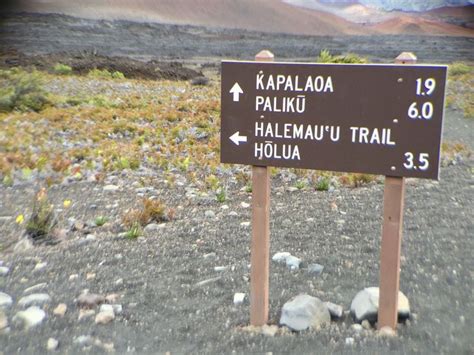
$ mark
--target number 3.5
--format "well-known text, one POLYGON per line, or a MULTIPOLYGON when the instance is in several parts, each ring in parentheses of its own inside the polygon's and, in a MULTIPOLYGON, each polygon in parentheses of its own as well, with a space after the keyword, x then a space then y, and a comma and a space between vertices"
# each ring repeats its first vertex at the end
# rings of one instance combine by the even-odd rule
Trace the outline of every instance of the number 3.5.
POLYGON ((405 161, 403 164, 404 167, 409 170, 427 170, 429 166, 429 154, 427 153, 420 153, 418 156, 418 164, 415 164, 414 159, 414 154, 410 152, 406 152, 404 155, 405 159, 405 161))

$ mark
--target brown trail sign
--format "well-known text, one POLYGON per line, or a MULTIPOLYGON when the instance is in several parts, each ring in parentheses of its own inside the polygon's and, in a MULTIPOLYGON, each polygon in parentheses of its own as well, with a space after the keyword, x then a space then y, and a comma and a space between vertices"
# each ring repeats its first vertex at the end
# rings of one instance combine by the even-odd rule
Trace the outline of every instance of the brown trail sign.
POLYGON ((439 158, 446 74, 446 66, 398 65, 371 65, 239 62, 223 61, 222 66, 221 162, 226 163, 236 163, 252 165, 301 168, 437 179, 439 172, 439 158))
POLYGON ((269 261, 269 225, 270 181, 267 166, 288 167, 379 174, 386 175, 385 183, 380 275, 379 328, 386 326, 396 329, 399 281, 400 251, 403 221, 404 177, 413 177, 438 179, 447 66, 408 65, 416 63, 416 57, 410 53, 403 53, 396 60, 397 65, 377 65, 273 63, 273 54, 263 50, 256 57, 256 62, 222 61, 221 112, 221 163, 252 164, 252 221, 250 318, 252 325, 264 325, 268 320, 269 261))

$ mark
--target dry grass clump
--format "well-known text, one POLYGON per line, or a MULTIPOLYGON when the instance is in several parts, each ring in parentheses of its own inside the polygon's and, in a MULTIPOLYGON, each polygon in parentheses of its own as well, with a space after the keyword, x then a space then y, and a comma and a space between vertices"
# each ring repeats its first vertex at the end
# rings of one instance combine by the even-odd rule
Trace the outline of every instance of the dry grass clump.
POLYGON ((124 214, 122 218, 122 222, 125 227, 129 229, 137 224, 143 227, 149 224, 154 222, 159 223, 170 221, 174 218, 174 210, 167 208, 165 204, 161 201, 156 199, 145 198, 141 200, 141 204, 138 208, 130 209, 124 214))
POLYGON ((58 222, 54 212, 53 204, 50 204, 47 194, 46 189, 42 188, 36 195, 34 201, 32 214, 27 222, 26 227, 26 232, 33 240, 37 241, 41 241, 46 239, 51 233, 56 226, 58 222))
POLYGON ((448 85, 447 90, 446 105, 457 109, 461 110, 466 118, 473 119, 474 117, 474 93, 472 89, 474 85, 474 67, 473 63, 455 62, 450 65, 448 71, 448 85))

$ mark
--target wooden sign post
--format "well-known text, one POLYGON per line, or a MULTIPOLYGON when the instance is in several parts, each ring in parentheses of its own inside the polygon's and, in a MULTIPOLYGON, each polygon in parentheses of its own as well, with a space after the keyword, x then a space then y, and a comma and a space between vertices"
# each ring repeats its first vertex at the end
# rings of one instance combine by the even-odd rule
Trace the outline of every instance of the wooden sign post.
MULTIPOLYGON (((269 168, 266 166, 252 166, 252 229, 251 252, 251 274, 250 297, 250 324, 256 326, 262 326, 268 322, 269 302, 269 253, 270 231, 269 223, 270 205, 270 179, 269 168)), ((262 62, 270 62, 274 60, 274 56, 270 51, 263 50, 256 55, 255 60, 262 62)))
POLYGON ((397 319, 401 237, 404 194, 404 177, 439 179, 441 138, 447 66, 434 65, 403 65, 416 63, 416 57, 409 53, 402 53, 393 64, 347 64, 279 63, 273 61, 274 55, 266 50, 256 55, 255 61, 222 61, 221 101, 221 163, 252 165, 252 214, 250 320, 252 325, 259 326, 267 324, 269 305, 269 254, 270 166, 386 175, 385 183, 380 275, 379 327, 388 326, 395 330, 397 319))
MULTIPOLYGON (((397 177, 385 176, 384 196, 383 219, 380 263, 379 292, 378 329, 387 326, 395 330, 397 325, 398 315, 398 301, 400 270, 400 259, 402 232, 405 188, 404 177, 397 177)), ((403 52, 395 60, 395 64, 415 64, 417 59, 414 54, 403 52)))

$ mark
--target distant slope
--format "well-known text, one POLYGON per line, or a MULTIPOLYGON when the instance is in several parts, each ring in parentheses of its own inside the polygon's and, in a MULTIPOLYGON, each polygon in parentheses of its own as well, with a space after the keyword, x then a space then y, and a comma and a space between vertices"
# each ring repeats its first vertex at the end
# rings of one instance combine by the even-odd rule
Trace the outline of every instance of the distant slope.
MULTIPOLYGON (((474 31, 463 23, 447 23, 434 12, 429 17, 421 14, 407 14, 399 12, 389 13, 365 7, 351 0, 351 4, 341 5, 321 4, 316 0, 118 0, 19 0, 23 5, 23 10, 35 12, 52 13, 61 13, 78 17, 101 19, 119 19, 180 24, 200 25, 209 27, 234 28, 258 31, 314 35, 357 35, 390 34, 442 35, 474 37, 474 31)), ((449 10, 452 19, 454 10, 449 10)))
POLYGON ((413 16, 402 15, 374 25, 370 27, 380 33, 391 34, 395 33, 399 34, 426 35, 440 35, 463 36, 473 37, 474 33, 474 30, 447 23, 413 16))
POLYGON ((72 2, 65 0, 52 0, 47 2, 33 1, 26 1, 26 9, 30 11, 47 12, 56 12, 88 18, 101 18, 124 19, 156 21, 168 23, 202 25, 206 26, 244 29, 271 32, 279 32, 295 34, 328 35, 361 34, 371 34, 373 30, 367 29, 332 14, 297 7, 275 0, 196 0, 192 1, 186 0, 138 0, 134 1, 126 0, 104 1, 80 0, 72 2))

